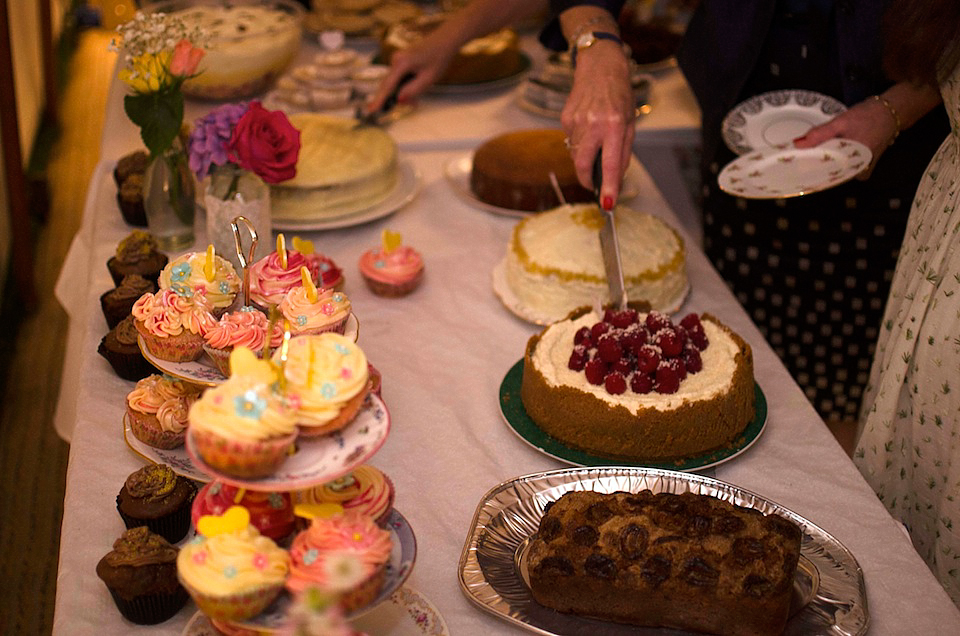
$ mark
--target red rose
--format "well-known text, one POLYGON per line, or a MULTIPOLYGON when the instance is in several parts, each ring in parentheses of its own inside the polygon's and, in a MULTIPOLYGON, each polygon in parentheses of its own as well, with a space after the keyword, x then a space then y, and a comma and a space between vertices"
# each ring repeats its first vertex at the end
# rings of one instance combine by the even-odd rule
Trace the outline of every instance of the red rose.
POLYGON ((293 178, 296 173, 296 167, 300 146, 300 132, 294 128, 282 111, 269 111, 263 108, 259 101, 252 101, 248 109, 238 121, 227 146, 228 158, 243 169, 252 171, 268 183, 278 183, 293 178))

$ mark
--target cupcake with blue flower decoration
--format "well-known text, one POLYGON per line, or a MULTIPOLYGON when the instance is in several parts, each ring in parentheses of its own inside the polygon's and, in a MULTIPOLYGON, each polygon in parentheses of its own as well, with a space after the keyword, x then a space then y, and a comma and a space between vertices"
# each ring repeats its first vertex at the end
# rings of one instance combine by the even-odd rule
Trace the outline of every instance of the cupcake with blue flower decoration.
MULTIPOLYGON (((372 387, 367 359, 360 347, 351 340, 339 334, 329 332, 316 335, 305 335, 292 338, 282 372, 284 377, 287 402, 296 412, 296 420, 302 436, 324 435, 342 429, 356 417, 372 387)), ((280 351, 274 353, 274 361, 279 362, 280 351)))
POLYGON ((301 285, 288 291, 279 305, 279 309, 284 318, 289 322, 292 335, 313 335, 329 332, 343 334, 352 308, 350 300, 344 292, 327 289, 318 289, 314 283, 310 271, 304 266, 300 269, 301 277, 301 285))
POLYGON ((212 619, 223 621, 242 621, 258 615, 272 603, 282 590, 289 571, 290 555, 269 538, 262 535, 250 522, 249 511, 241 506, 232 506, 221 515, 207 515, 200 518, 197 524, 198 536, 182 547, 177 557, 177 573, 180 581, 202 612, 212 619))
POLYGON ((234 304, 241 287, 241 281, 233 265, 226 259, 216 254, 213 245, 209 245, 205 252, 192 252, 186 253, 169 262, 160 273, 158 283, 161 290, 170 289, 180 296, 189 300, 201 295, 205 298, 215 316, 218 317, 234 304))
POLYGON ((273 473, 283 464, 292 448, 298 433, 294 411, 287 406, 278 386, 278 373, 269 362, 258 359, 253 352, 245 347, 236 347, 230 355, 231 375, 225 382, 206 391, 189 409, 188 452, 195 455, 211 469, 224 476, 245 479, 266 477, 273 473))

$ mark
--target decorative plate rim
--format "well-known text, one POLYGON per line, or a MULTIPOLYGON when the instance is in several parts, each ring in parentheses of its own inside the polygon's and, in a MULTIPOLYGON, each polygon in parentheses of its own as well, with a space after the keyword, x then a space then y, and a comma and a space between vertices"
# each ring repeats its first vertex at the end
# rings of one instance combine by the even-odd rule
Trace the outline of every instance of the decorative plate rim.
POLYGON ((818 92, 800 89, 786 89, 766 92, 747 99, 733 107, 723 119, 721 126, 722 137, 730 150, 739 155, 770 147, 766 144, 762 147, 750 145, 741 131, 751 125, 751 118, 765 112, 792 104, 804 109, 809 116, 823 123, 848 109, 843 103, 832 97, 818 92))

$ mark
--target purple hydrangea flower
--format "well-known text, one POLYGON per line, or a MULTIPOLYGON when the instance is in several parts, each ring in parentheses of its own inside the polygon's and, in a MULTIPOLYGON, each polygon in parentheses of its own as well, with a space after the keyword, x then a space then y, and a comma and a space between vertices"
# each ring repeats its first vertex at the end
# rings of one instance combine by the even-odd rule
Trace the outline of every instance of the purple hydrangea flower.
POLYGON ((197 176, 198 180, 203 180, 209 173, 214 166, 219 166, 228 163, 227 152, 227 146, 237 121, 241 118, 248 108, 248 102, 225 104, 211 111, 206 115, 196 120, 188 141, 189 163, 190 168, 197 176))

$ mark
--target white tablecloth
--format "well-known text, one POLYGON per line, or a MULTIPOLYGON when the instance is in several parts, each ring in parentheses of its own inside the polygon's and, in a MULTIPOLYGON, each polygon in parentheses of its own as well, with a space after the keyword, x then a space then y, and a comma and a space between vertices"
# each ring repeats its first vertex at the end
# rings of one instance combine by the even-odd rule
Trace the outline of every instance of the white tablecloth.
MULTIPOLYGON (((420 170, 423 189, 412 203, 388 218, 352 228, 307 234, 346 271, 346 289, 361 323, 360 344, 383 376, 383 397, 392 415, 392 428, 385 444, 370 462, 390 475, 397 489, 396 506, 410 522, 420 546, 409 584, 433 601, 455 636, 520 632, 476 607, 458 590, 458 562, 476 506, 488 489, 516 476, 563 466, 524 443, 505 425, 498 408, 498 388, 507 370, 522 356, 525 342, 538 329, 512 316, 491 290, 491 271, 502 258, 513 221, 481 211, 457 199, 442 173, 445 165, 487 135, 531 123, 505 93, 484 101, 462 96, 475 128, 461 122, 462 143, 454 144, 434 118, 452 117, 452 110, 427 107, 390 129, 400 142, 402 154, 420 170), (377 244, 385 226, 402 233, 405 241, 423 252, 427 269, 422 288, 403 299, 377 299, 363 285, 355 265, 361 252, 377 244), (435 147, 424 143, 435 135, 439 138, 435 147)), ((960 614, 921 560, 898 525, 887 513, 700 251, 691 247, 687 260, 693 290, 682 311, 711 311, 738 332, 754 347, 756 376, 769 402, 766 431, 748 452, 716 468, 716 476, 782 504, 827 530, 855 554, 865 575, 872 634, 960 634, 960 614)), ((71 348, 67 356, 60 413, 73 425, 62 530, 54 631, 55 635, 180 634, 195 608, 191 605, 158 627, 134 627, 122 619, 93 568, 124 528, 115 510, 115 497, 127 475, 144 464, 122 441, 123 398, 133 385, 116 377, 95 349, 106 328, 98 303, 99 295, 112 286, 104 263, 128 231, 116 208, 110 171, 116 158, 138 144, 113 99, 110 107, 103 159, 91 183, 84 224, 71 249, 56 291, 71 317, 71 348)), ((681 225, 645 171, 640 196, 629 204, 681 225)))

